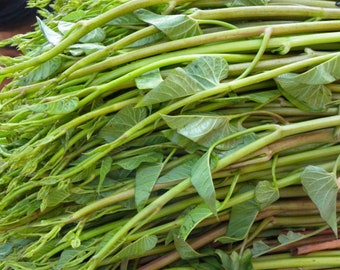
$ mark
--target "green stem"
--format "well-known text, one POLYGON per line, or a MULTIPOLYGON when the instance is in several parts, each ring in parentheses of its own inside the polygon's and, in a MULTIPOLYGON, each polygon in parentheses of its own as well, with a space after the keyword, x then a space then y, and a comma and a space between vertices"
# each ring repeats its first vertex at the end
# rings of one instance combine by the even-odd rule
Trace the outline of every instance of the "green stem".
MULTIPOLYGON (((185 50, 185 54, 206 53, 216 53, 241 51, 258 50, 261 42, 257 41, 243 41, 232 43, 223 43, 222 45, 214 44, 213 46, 196 48, 197 46, 210 43, 214 43, 249 37, 256 37, 262 34, 268 26, 256 26, 243 29, 230 30, 198 36, 191 37, 179 40, 169 41, 165 44, 158 44, 144 48, 135 50, 125 54, 115 56, 102 61, 100 63, 85 67, 74 72, 69 76, 69 80, 91 74, 97 73, 103 70, 108 69, 127 63, 159 54, 168 53, 172 51, 176 51, 193 47, 190 51, 185 50), (227 46, 224 50, 222 46, 227 46)), ((294 34, 322 32, 340 31, 339 21, 332 21, 330 22, 300 23, 290 24, 272 25, 272 36, 283 35, 288 35, 300 41, 298 45, 305 44, 310 44, 307 42, 325 43, 320 41, 317 36, 308 40, 308 35, 299 36, 293 37, 294 34)), ((287 43, 287 39, 276 39, 275 45, 273 41, 267 48, 275 48, 280 47, 283 43, 287 43)), ((160 55, 161 59, 149 59, 153 62, 158 61, 167 57, 171 57, 176 55, 160 55)), ((330 33, 325 33, 335 42, 339 40, 334 34, 331 38, 330 33)), ((174 53, 183 55, 183 52, 172 52, 174 53)))
MULTIPOLYGON (((116 7, 106 12, 87 21, 79 21, 70 31, 65 39, 61 41, 58 45, 38 56, 12 66, 0 69, 0 75, 9 74, 22 70, 26 68, 37 66, 42 63, 48 60, 61 53, 71 45, 76 43, 83 36, 98 27, 99 27, 113 19, 140 8, 144 8, 149 6, 168 3, 168 0, 131 0, 116 7)), ((190 2, 189 0, 176 0, 176 3, 181 3, 190 2)))
MULTIPOLYGON (((336 8, 327 8, 311 7, 299 5, 295 5, 293 8, 291 5, 284 5, 274 6, 268 5, 266 6, 261 6, 260 8, 257 6, 247 6, 226 8, 206 10, 198 10, 194 12, 191 16, 197 19, 204 19, 208 20, 211 19, 220 20, 227 19, 228 21, 253 20, 259 19, 264 20, 267 18, 279 17, 280 18, 286 18, 290 20, 298 18, 311 18, 334 19, 340 19, 340 10, 336 8)), ((311 1, 307 1, 310 3, 311 1)))
POLYGON ((299 257, 280 258, 279 260, 274 260, 258 261, 254 260, 253 265, 254 269, 259 269, 263 270, 267 269, 290 268, 313 267, 339 267, 340 265, 340 257, 336 256, 326 257, 314 256, 316 257, 305 257, 301 256, 299 257))
POLYGON ((171 189, 167 192, 158 198, 130 219, 106 244, 106 245, 99 250, 91 259, 84 269, 89 270, 94 270, 99 265, 102 260, 121 244, 121 239, 125 237, 131 229, 133 229, 136 225, 141 223, 145 219, 149 216, 153 214, 158 212, 166 203, 177 195, 184 191, 191 186, 190 180, 186 179, 176 186, 171 189))

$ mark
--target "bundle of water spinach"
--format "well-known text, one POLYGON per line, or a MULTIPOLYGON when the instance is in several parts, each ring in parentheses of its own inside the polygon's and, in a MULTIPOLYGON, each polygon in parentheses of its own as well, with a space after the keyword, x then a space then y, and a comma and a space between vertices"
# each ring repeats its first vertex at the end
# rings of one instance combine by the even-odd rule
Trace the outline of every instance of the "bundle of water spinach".
POLYGON ((300 0, 261 0, 257 1, 235 0, 155 0, 45 1, 29 0, 28 6, 38 8, 39 16, 34 31, 1 42, 2 46, 10 44, 18 47, 23 54, 15 58, 1 57, 0 80, 11 81, 0 91, 0 269, 8 269, 278 269, 300 267, 314 269, 340 267, 337 207, 339 155, 340 97, 340 10, 336 1, 300 0))

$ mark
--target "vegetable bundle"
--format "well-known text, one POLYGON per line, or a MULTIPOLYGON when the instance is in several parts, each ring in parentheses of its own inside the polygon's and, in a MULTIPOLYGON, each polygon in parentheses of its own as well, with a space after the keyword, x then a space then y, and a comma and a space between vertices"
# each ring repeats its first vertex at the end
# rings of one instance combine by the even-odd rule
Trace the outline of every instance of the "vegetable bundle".
POLYGON ((271 269, 301 267, 313 269, 340 267, 339 250, 323 251, 339 246, 337 208, 339 153, 340 10, 335 1, 299 0, 246 1, 156 0, 45 1, 30 1, 29 6, 41 8, 36 31, 1 42, 18 46, 24 55, 14 59, 1 57, 0 79, 12 80, 0 93, 1 118, 0 129, 0 186, 0 269, 271 269), (52 5, 53 11, 45 9, 45 5, 52 5))

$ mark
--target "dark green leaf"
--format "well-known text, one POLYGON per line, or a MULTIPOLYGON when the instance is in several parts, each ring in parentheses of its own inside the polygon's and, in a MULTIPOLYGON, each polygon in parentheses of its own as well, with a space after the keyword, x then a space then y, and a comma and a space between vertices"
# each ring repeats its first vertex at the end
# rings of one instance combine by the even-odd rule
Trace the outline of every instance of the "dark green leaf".
POLYGON ((115 164, 125 169, 126 170, 133 170, 137 168, 143 163, 149 163, 160 162, 158 161, 162 158, 162 154, 158 152, 148 152, 139 155, 115 161, 112 163, 115 164))
POLYGON ((152 24, 165 34, 168 38, 172 40, 181 39, 203 34, 199 26, 198 22, 186 15, 160 15, 144 9, 139 9, 133 13, 141 20, 148 23, 152 24))
POLYGON ((265 208, 274 202, 279 199, 279 190, 274 186, 272 182, 266 181, 261 181, 256 185, 255 192, 255 199, 261 210, 265 208))
POLYGON ((173 130, 163 130, 162 133, 169 140, 174 144, 179 146, 184 149, 185 149, 186 152, 190 153, 194 153, 198 150, 207 150, 207 148, 205 147, 203 147, 184 136, 178 133, 177 131, 173 130))
POLYGON ((153 236, 145 236, 128 245, 110 259, 113 261, 119 261, 125 258, 129 258, 130 257, 132 258, 137 256, 141 256, 146 252, 152 249, 156 246, 158 240, 156 236, 152 235, 153 236))
POLYGON ((97 189, 98 194, 100 191, 107 174, 110 172, 112 165, 112 158, 108 156, 109 157, 105 157, 102 161, 100 169, 100 176, 99 183, 97 189))
POLYGON ((147 110, 144 108, 135 108, 132 106, 127 106, 114 115, 110 121, 102 128, 99 134, 100 137, 104 138, 107 142, 111 142, 115 140, 125 133, 128 130, 144 119, 147 115, 147 110))
POLYGON ((13 246, 13 244, 9 243, 4 243, 0 245, 0 259, 2 260, 8 255, 12 252, 13 246))
POLYGON ((227 77, 228 73, 228 64, 223 58, 216 56, 203 56, 193 61, 185 68, 175 68, 165 80, 146 94, 138 106, 146 106, 188 96, 202 91, 218 85, 220 81, 227 77))
POLYGON ((336 207, 338 190, 339 190, 338 184, 334 173, 329 173, 324 169, 320 167, 310 165, 305 168, 301 175, 301 181, 304 188, 313 202, 314 202, 318 209, 322 218, 324 219, 331 228, 337 237, 338 232, 337 227, 336 213, 337 209, 336 207))
POLYGON ((176 249, 180 256, 183 260, 188 260, 201 257, 205 255, 199 253, 192 248, 184 239, 175 234, 174 237, 174 242, 176 249))
POLYGON ((187 178, 191 176, 192 168, 197 161, 201 158, 197 155, 192 155, 192 158, 187 161, 172 169, 164 175, 159 178, 157 182, 158 183, 165 183, 169 182, 182 180, 187 178))
POLYGON ((29 110, 40 113, 44 113, 52 115, 65 114, 69 113, 77 109, 79 101, 77 97, 70 97, 60 100, 38 104, 33 105, 28 107, 30 109, 29 110))
MULTIPOLYGON (((211 209, 205 204, 200 204, 188 212, 185 216, 181 226, 179 230, 179 237, 183 238, 185 240, 193 229, 202 221, 208 217, 212 215, 211 209)), ((216 210, 219 206, 221 204, 217 201, 216 200, 216 210)))
POLYGON ((192 184, 214 215, 217 215, 216 200, 216 194, 211 172, 210 157, 210 153, 206 152, 195 164, 192 168, 191 181, 192 184))
POLYGON ((72 260, 76 258, 80 251, 79 250, 69 249, 65 249, 61 254, 58 261, 57 265, 52 269, 59 270, 65 269, 64 266, 72 260))
POLYGON ((160 158, 158 162, 149 164, 145 164, 141 166, 137 169, 135 187, 135 201, 138 212, 139 211, 144 207, 148 200, 150 196, 152 190, 157 180, 158 179, 163 167, 162 161, 162 157, 160 154, 160 158))
MULTIPOLYGON (((223 243, 231 243, 242 240, 248 235, 249 231, 252 226, 259 211, 259 208, 256 202, 255 198, 254 198, 238 204, 232 207, 231 212, 230 219, 226 235, 217 239, 219 241, 223 243)), ((246 185, 239 190, 236 194, 241 194, 250 190, 253 190, 254 187, 251 185, 246 185)))

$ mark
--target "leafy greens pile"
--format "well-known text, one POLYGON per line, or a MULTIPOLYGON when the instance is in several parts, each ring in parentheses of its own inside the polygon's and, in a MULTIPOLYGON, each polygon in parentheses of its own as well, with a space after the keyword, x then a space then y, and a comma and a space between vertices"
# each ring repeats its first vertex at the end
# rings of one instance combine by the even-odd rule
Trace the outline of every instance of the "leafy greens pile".
POLYGON ((0 42, 2 46, 11 44, 19 47, 23 54, 16 58, 1 57, 0 80, 12 80, 0 91, 0 233, 0 269, 200 269, 273 269, 295 267, 340 267, 339 251, 330 249, 339 246, 337 208, 339 154, 340 46, 340 10, 335 1, 243 0, 157 0, 39 1, 29 0, 29 6, 39 8, 40 17, 33 32, 0 42))

